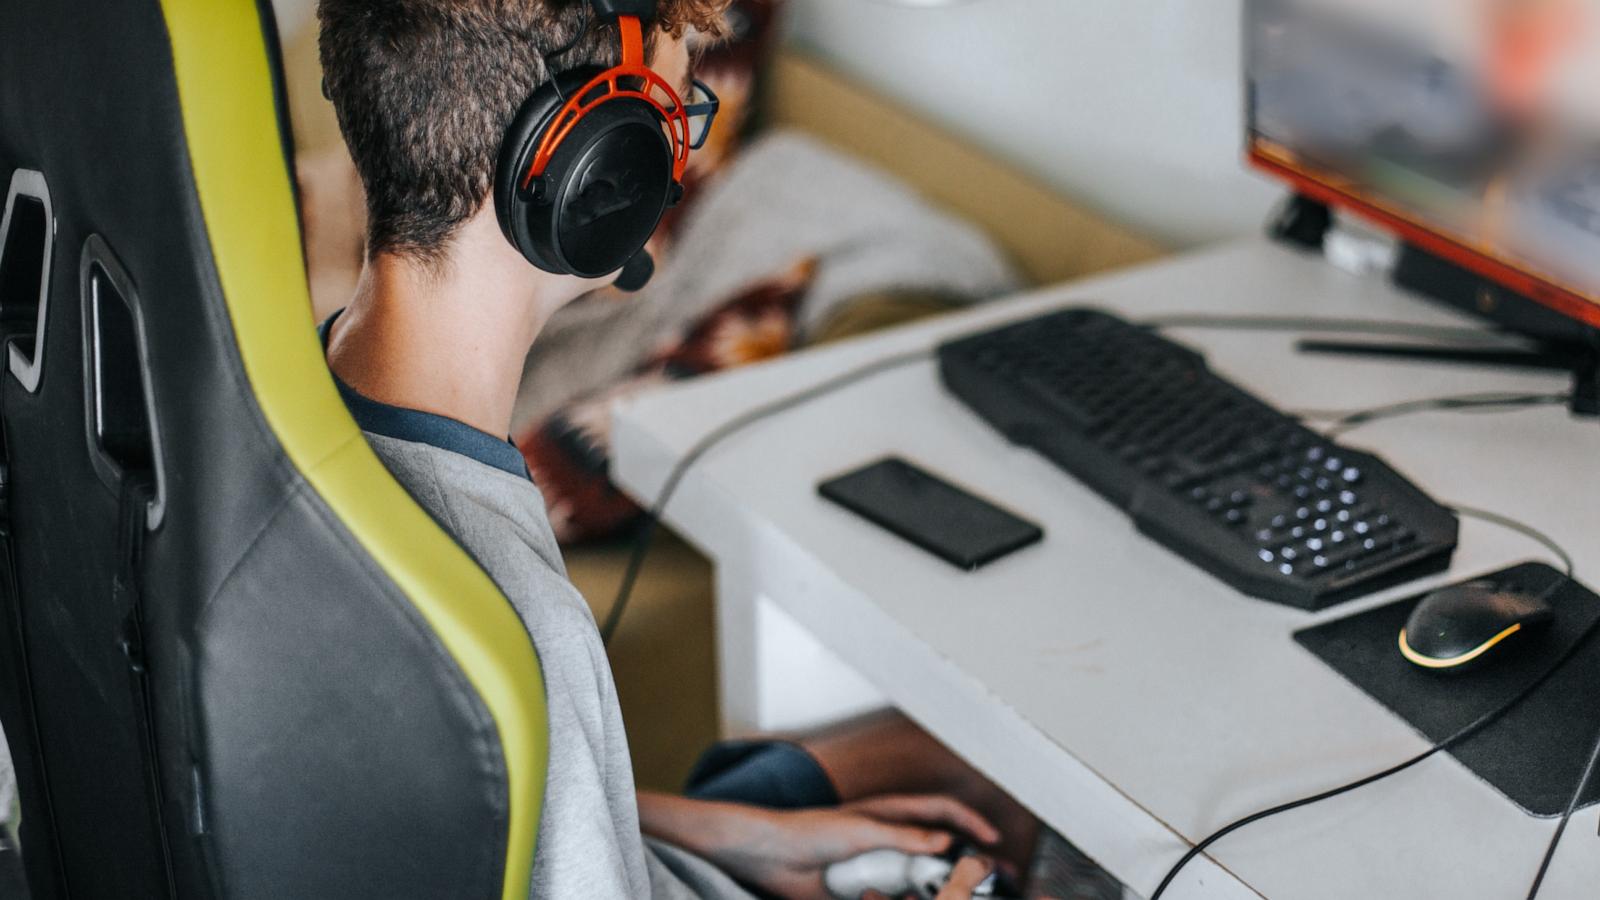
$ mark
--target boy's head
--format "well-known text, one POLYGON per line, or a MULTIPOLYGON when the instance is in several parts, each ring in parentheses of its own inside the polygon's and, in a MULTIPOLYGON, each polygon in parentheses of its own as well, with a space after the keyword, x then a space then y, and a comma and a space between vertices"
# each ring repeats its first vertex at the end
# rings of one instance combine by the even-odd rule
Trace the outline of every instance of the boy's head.
MULTIPOLYGON (((615 26, 596 19, 585 0, 319 0, 320 48, 325 84, 367 195, 369 256, 386 253, 436 261, 456 231, 488 201, 502 136, 522 102, 551 77, 542 56, 576 43, 550 61, 559 71, 582 65, 614 65, 621 54, 615 26)), ((728 0, 661 0, 646 39, 647 58, 660 71, 665 56, 683 57, 682 38, 688 27, 716 33, 728 0)))

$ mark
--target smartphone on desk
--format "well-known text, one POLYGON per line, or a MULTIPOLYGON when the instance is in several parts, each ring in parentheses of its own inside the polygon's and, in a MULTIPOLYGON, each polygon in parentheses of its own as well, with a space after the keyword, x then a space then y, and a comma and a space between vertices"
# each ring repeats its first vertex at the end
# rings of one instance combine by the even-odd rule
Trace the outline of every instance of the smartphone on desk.
POLYGON ((954 565, 967 570, 974 570, 1043 539, 1041 527, 974 495, 901 458, 890 457, 818 485, 821 496, 954 565))

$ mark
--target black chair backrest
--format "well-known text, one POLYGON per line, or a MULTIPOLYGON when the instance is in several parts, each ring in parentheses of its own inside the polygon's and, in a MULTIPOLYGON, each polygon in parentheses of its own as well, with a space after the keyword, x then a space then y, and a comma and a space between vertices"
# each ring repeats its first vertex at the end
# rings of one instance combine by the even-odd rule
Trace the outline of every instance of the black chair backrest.
POLYGON ((249 0, 0 0, 0 185, 9 185, 0 244, 0 529, 0 719, 13 750, 22 804, 22 851, 34 897, 525 897, 544 784, 544 691, 528 635, 496 587, 383 470, 340 403, 317 346, 300 251, 270 11, 249 0))

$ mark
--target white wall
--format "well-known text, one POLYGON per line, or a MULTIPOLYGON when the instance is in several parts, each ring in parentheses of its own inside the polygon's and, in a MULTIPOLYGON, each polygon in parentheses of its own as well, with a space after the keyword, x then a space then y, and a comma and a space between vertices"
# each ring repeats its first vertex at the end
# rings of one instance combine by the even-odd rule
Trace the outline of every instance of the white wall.
POLYGON ((972 0, 947 8, 909 8, 884 0, 790 0, 789 40, 851 76, 1027 170, 1071 196, 1174 246, 1189 246, 1258 229, 1282 189, 1245 170, 1242 161, 1242 99, 1239 52, 1239 0, 972 0))

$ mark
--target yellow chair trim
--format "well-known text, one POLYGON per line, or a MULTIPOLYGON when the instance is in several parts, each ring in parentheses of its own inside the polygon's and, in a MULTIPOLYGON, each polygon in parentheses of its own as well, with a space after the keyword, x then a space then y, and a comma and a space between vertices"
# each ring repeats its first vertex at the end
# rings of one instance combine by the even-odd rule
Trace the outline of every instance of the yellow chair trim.
POLYGON ((400 487, 369 448, 338 395, 325 364, 315 330, 290 179, 282 153, 267 46, 253 0, 162 0, 195 182, 215 264, 246 373, 263 414, 292 463, 423 616, 481 696, 496 724, 509 777, 510 822, 503 892, 504 900, 524 900, 528 895, 548 754, 544 685, 536 655, 523 625, 491 579, 400 487))

